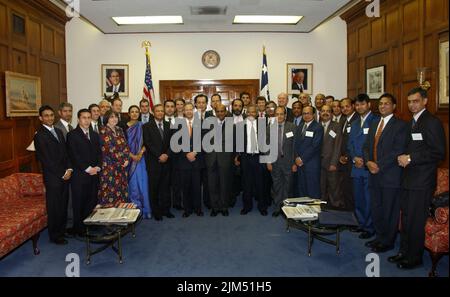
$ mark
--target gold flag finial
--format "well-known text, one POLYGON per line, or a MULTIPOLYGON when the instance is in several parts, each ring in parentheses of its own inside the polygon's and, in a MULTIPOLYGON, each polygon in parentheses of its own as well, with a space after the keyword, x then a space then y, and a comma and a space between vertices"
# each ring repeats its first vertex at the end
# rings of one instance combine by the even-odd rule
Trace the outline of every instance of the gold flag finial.
POLYGON ((151 45, 150 41, 143 41, 141 45, 143 49, 144 47, 148 48, 146 47, 151 47, 151 45))

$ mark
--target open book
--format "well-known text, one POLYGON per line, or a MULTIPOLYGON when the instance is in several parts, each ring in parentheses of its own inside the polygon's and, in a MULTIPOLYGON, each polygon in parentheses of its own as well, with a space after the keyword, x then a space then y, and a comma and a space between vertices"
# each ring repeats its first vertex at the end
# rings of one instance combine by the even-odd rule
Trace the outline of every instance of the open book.
POLYGON ((112 208, 97 208, 99 209, 94 209, 93 213, 89 217, 84 220, 84 223, 116 223, 121 224, 134 223, 137 219, 141 210, 137 209, 112 208))
POLYGON ((309 205, 299 204, 295 206, 283 206, 282 209, 285 214, 287 218, 299 220, 314 220, 318 219, 318 213, 320 213, 320 205, 309 205))

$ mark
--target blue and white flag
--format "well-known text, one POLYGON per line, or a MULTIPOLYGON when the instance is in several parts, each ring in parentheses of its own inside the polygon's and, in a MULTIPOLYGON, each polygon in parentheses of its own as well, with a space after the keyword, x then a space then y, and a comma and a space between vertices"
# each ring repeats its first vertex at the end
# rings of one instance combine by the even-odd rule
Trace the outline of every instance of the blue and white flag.
POLYGON ((270 101, 269 87, 268 78, 268 74, 267 59, 265 51, 265 47, 263 45, 263 58, 262 69, 261 78, 260 95, 266 97, 267 100, 270 101))

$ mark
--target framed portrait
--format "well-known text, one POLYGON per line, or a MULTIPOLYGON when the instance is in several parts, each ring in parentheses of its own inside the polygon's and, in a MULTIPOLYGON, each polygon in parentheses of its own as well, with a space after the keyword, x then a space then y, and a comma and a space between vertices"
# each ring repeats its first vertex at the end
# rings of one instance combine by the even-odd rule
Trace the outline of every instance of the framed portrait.
POLYGON ((102 97, 105 93, 108 97, 109 96, 113 95, 116 91, 120 97, 128 97, 129 93, 129 66, 121 64, 102 64, 101 66, 102 86, 101 91, 102 89, 102 97))
POLYGON ((449 88, 448 84, 449 74, 449 41, 447 37, 445 40, 440 40, 439 49, 439 82, 438 109, 443 109, 441 108, 447 109, 449 105, 449 88))
POLYGON ((33 76, 6 71, 5 74, 6 96, 6 115, 9 117, 34 116, 38 116, 38 111, 41 105, 41 81, 40 77, 33 76))
POLYGON ((287 63, 287 93, 291 95, 294 94, 299 94, 303 92, 305 93, 312 94, 313 92, 313 63, 287 63))
POLYGON ((370 99, 378 99, 385 91, 385 65, 366 69, 366 92, 370 99))

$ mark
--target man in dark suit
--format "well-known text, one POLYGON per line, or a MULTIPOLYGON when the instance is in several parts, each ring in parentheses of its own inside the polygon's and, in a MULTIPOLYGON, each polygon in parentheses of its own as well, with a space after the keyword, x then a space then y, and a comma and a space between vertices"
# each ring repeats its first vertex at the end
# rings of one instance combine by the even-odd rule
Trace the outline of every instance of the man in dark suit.
POLYGON ((107 111, 111 109, 111 105, 109 101, 105 99, 102 99, 99 103, 98 105, 100 110, 99 123, 104 126, 105 124, 106 126, 105 120, 104 122, 104 117, 107 111))
POLYGON ((366 169, 363 156, 363 146, 369 132, 372 122, 379 121, 379 116, 372 113, 370 109, 370 100, 367 94, 360 94, 356 97, 355 104, 355 108, 359 118, 353 122, 348 140, 348 152, 353 164, 351 174, 353 182, 353 187, 355 198, 355 214, 362 232, 358 237, 362 239, 367 239, 373 236, 375 232, 372 219, 371 210, 371 205, 369 187, 369 171, 366 169))
POLYGON ((321 199, 328 202, 334 208, 343 208, 343 202, 342 197, 339 196, 336 190, 338 185, 338 175, 337 168, 338 166, 342 141, 342 128, 338 123, 331 120, 332 111, 330 105, 323 105, 321 111, 321 124, 324 130, 324 135, 322 147, 321 164, 321 199))
POLYGON ((83 221, 93 210, 97 203, 98 183, 99 185, 98 173, 101 167, 101 152, 99 134, 90 129, 91 123, 91 112, 87 109, 82 109, 77 112, 78 120, 78 127, 67 134, 67 145, 70 158, 74 170, 71 182, 72 188, 72 199, 74 218, 74 222, 73 231, 82 237, 85 233, 85 228, 83 221))
POLYGON ((64 238, 64 234, 66 229, 68 194, 68 182, 71 177, 73 170, 70 163, 63 134, 59 129, 54 127, 54 111, 50 106, 46 105, 39 108, 39 118, 42 125, 35 135, 34 140, 37 158, 40 162, 42 167, 44 183, 46 191, 46 204, 48 219, 48 229, 50 241, 57 244, 68 244, 64 238))
POLYGON ((427 98, 427 92, 420 88, 415 88, 408 92, 408 108, 412 112, 413 116, 410 126, 405 153, 399 156, 397 159, 400 166, 404 167, 404 174, 402 183, 403 187, 403 191, 401 199, 401 232, 400 249, 398 254, 389 258, 389 262, 397 262, 397 266, 402 269, 411 269, 421 265, 423 255, 425 234, 424 229, 425 224, 428 214, 428 210, 436 185, 437 166, 445 157, 446 147, 444 130, 442 124, 439 119, 426 110, 427 98))
MULTIPOLYGON (((294 138, 297 130, 295 125, 291 122, 286 121, 286 110, 282 107, 277 107, 275 113, 278 121, 272 125, 276 125, 278 130, 276 143, 278 152, 276 161, 273 163, 267 163, 267 169, 271 174, 274 197, 273 198, 275 207, 272 216, 276 217, 280 214, 283 201, 289 197, 289 191, 291 187, 292 177, 292 170, 296 171, 297 169, 294 163, 295 161, 294 138)), ((268 128, 267 135, 270 140, 270 128, 268 128)))
POLYGON ((340 196, 344 202, 344 209, 352 211, 354 210, 354 204, 353 185, 351 177, 352 163, 350 159, 347 147, 348 143, 348 139, 351 131, 351 126, 353 122, 357 120, 358 117, 354 109, 354 101, 349 98, 343 98, 340 103, 341 108, 345 121, 342 128, 342 144, 340 156, 338 170, 339 174, 339 180, 337 190, 338 196, 340 196))
POLYGON ((183 133, 183 127, 188 129, 189 141, 189 149, 186 148, 175 154, 175 166, 177 166, 180 173, 181 182, 183 189, 183 204, 184 210, 183 217, 186 218, 195 212, 199 216, 203 216, 201 204, 201 170, 206 168, 204 157, 202 150, 195 150, 194 145, 194 133, 199 132, 201 138, 201 122, 200 118, 194 117, 194 107, 192 103, 186 103, 184 109, 186 125, 177 130, 183 133))
POLYGON ((324 94, 323 94, 320 93, 315 96, 315 103, 316 113, 315 120, 318 122, 320 122, 320 114, 322 106, 326 105, 325 104, 325 98, 326 98, 324 94))
POLYGON ((94 103, 89 105, 88 110, 90 111, 91 115, 91 129, 98 134, 100 129, 103 125, 103 124, 100 120, 100 109, 98 105, 94 103))
POLYGON ((111 109, 118 114, 119 120, 118 124, 117 125, 122 128, 122 130, 126 131, 127 127, 127 123, 129 120, 129 118, 128 117, 121 114, 122 112, 122 101, 119 97, 115 97, 112 102, 112 104, 111 109))
POLYGON ((291 108, 288 107, 288 103, 289 99, 287 94, 285 93, 281 93, 277 96, 278 106, 281 107, 285 108, 286 116, 286 121, 291 122, 293 121, 293 117, 291 108))
MULTIPOLYGON (((226 107, 220 103, 215 104, 215 112, 218 124, 217 129, 221 129, 221 141, 220 150, 207 153, 206 152, 205 159, 208 175, 209 194, 212 207, 211 216, 216 216, 219 212, 228 217, 228 209, 230 202, 232 193, 233 165, 233 151, 226 151, 225 143, 234 139, 234 125, 231 126, 231 131, 228 131, 225 123, 225 119, 227 112, 226 107), (232 138, 227 138, 227 135, 231 135, 232 138)), ((212 142, 208 143, 212 146, 216 146, 216 141, 220 141, 214 137, 212 142)), ((211 134, 212 129, 210 131, 211 134)))
MULTIPOLYGON (((298 128, 303 121, 302 116, 302 112, 303 106, 301 102, 297 100, 292 103, 292 111, 293 121, 292 121, 296 128, 298 128)), ((294 172, 292 172, 291 177, 291 187, 289 191, 289 197, 296 197, 298 196, 297 189, 298 176, 298 172, 297 170, 294 172)))
POLYGON ((263 170, 266 170, 266 165, 260 162, 260 150, 258 140, 258 131, 259 127, 257 117, 256 105, 249 105, 247 111, 247 116, 244 127, 244 151, 237 154, 235 158, 235 165, 241 165, 243 182, 243 208, 240 213, 241 215, 245 215, 253 209, 253 197, 258 203, 258 209, 263 216, 267 216, 267 209, 268 205, 264 195, 264 187, 263 183, 264 179, 264 174, 263 170))
POLYGON ((343 115, 341 109, 339 100, 333 100, 335 101, 331 102, 332 114, 332 121, 335 122, 336 122, 342 127, 344 126, 346 119, 345 115, 343 115))
POLYGON ((265 97, 263 96, 258 96, 256 99, 256 103, 258 115, 258 118, 265 118, 266 116, 266 107, 267 101, 265 97))
POLYGON ((156 104, 153 109, 154 118, 150 119, 150 121, 143 126, 143 137, 146 150, 145 156, 148 174, 151 204, 153 217, 158 221, 162 220, 163 215, 169 218, 175 217, 170 211, 170 195, 169 190, 170 184, 171 158, 170 141, 172 134, 169 123, 164 121, 164 108, 162 104, 156 104))
POLYGON ((111 83, 111 85, 106 88, 106 91, 115 93, 115 92, 119 93, 124 92, 124 84, 121 77, 120 78, 120 74, 117 70, 113 70, 109 73, 109 77, 108 78, 111 83))
POLYGON ((386 93, 381 96, 378 107, 382 118, 378 121, 373 121, 364 145, 364 161, 370 173, 369 178, 369 187, 371 203, 372 218, 376 236, 374 240, 366 242, 366 246, 371 247, 373 252, 380 253, 393 249, 397 232, 400 212, 400 200, 402 172, 402 168, 398 166, 397 157, 405 152, 405 147, 407 135, 407 126, 405 122, 397 118, 393 115, 396 105, 396 100, 393 95, 386 93))
POLYGON ((307 70, 297 69, 295 70, 293 70, 293 75, 294 74, 292 78, 292 87, 291 85, 292 90, 299 90, 301 94, 305 89, 308 89, 307 83, 305 80, 305 71, 307 70))
MULTIPOLYGON (((242 170, 241 166, 237 166, 236 164, 233 164, 233 192, 230 203, 230 207, 234 207, 235 203, 236 203, 237 197, 241 193, 243 184, 242 175, 242 170)), ((246 116, 242 114, 244 104, 241 99, 237 98, 232 101, 232 113, 233 121, 235 125, 244 121, 246 116)))
POLYGON ((150 111, 149 102, 147 99, 141 99, 140 103, 139 101, 140 112, 139 118, 138 120, 145 124, 149 122, 152 117, 153 119, 153 115, 150 111))
POLYGON ((321 160, 321 150, 323 139, 323 127, 318 122, 314 120, 315 116, 315 110, 312 106, 303 107, 303 123, 297 128, 298 132, 295 138, 295 148, 296 156, 295 163, 297 166, 298 173, 297 190, 299 196, 306 196, 312 198, 321 199, 320 188, 321 160))

